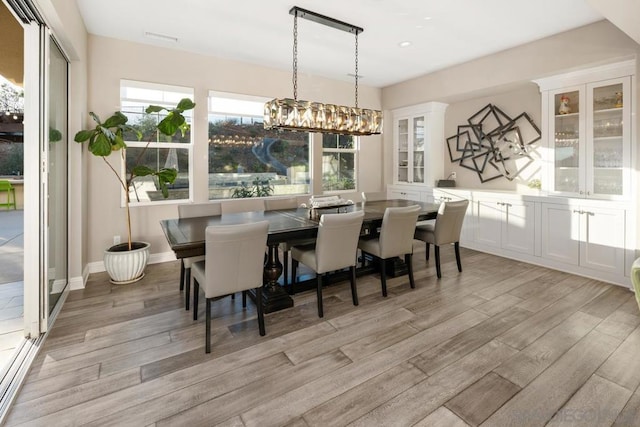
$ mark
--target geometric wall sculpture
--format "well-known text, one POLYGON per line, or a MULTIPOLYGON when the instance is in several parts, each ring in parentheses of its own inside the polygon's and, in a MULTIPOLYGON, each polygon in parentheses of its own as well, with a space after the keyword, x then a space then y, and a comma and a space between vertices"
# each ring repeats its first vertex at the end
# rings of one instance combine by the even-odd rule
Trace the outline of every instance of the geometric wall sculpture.
POLYGON ((511 181, 515 178, 528 166, 534 162, 530 154, 532 148, 530 145, 541 139, 541 131, 526 112, 512 118, 493 104, 489 104, 467 119, 467 124, 457 126, 456 134, 446 139, 448 151, 451 162, 458 162, 460 166, 475 171, 482 183, 502 177, 511 181))

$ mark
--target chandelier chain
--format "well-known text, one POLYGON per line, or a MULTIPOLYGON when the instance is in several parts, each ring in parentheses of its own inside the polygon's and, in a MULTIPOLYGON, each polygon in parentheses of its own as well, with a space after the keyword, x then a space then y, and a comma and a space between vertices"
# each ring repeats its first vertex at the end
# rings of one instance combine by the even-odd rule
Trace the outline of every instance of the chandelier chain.
POLYGON ((298 45, 297 41, 298 35, 297 14, 294 15, 294 20, 293 35, 294 39, 293 48, 293 90, 294 100, 297 100, 297 71, 298 65, 297 61, 298 45))
POLYGON ((358 55, 358 32, 356 32, 355 37, 355 108, 358 108, 358 55))

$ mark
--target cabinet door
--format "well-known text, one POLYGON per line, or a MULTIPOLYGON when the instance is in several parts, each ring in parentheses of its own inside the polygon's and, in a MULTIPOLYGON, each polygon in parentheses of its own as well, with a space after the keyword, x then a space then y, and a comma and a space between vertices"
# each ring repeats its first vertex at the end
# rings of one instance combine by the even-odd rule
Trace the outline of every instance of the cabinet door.
POLYGON ((542 257, 574 265, 578 265, 579 261, 580 240, 579 231, 580 214, 578 209, 568 205, 562 205, 548 204, 542 203, 542 230, 541 242, 542 250, 542 257))
POLYGON ((587 104, 589 113, 587 117, 587 136, 588 146, 586 162, 586 196, 601 199, 622 199, 628 191, 630 182, 630 138, 629 101, 630 97, 629 78, 625 77, 591 84, 587 84, 587 104))
POLYGON ((585 183, 585 158, 584 113, 584 86, 580 86, 549 92, 549 130, 550 148, 552 157, 551 174, 550 180, 552 192, 569 196, 579 196, 584 193, 585 183))
POLYGON ((411 156, 413 161, 412 163, 413 167, 411 172, 412 182, 417 183, 424 183, 424 168, 425 164, 424 159, 425 129, 425 117, 423 116, 412 117, 412 124, 411 128, 412 132, 412 151, 411 156))
POLYGON ((397 182, 403 182, 407 183, 410 182, 410 168, 409 164, 410 160, 409 141, 409 119, 407 118, 397 120, 396 125, 396 145, 397 155, 396 153, 397 182))
POLYGON ((534 203, 526 202, 508 202, 503 204, 503 211, 501 241, 502 247, 504 249, 533 255, 535 248, 535 207, 534 203))
POLYGON ((499 248, 501 245, 501 238, 502 206, 499 204, 500 202, 487 199, 485 200, 478 200, 474 202, 476 217, 476 242, 482 244, 499 248))
POLYGON ((625 221, 625 211, 621 209, 609 209, 585 207, 581 207, 580 212, 581 225, 580 262, 582 266, 602 271, 624 274, 625 221))

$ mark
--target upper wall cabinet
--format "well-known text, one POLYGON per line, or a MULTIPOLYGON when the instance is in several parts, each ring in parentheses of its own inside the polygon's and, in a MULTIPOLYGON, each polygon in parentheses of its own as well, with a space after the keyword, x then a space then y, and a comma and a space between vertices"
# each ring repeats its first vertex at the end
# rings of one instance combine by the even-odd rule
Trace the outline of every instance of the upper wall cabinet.
POLYGON ((394 136, 394 184, 425 184, 429 186, 435 186, 435 180, 443 178, 444 162, 444 116, 447 104, 435 102, 430 102, 424 104, 393 110, 394 136))
POLYGON ((535 81, 540 86, 542 97, 543 134, 547 137, 547 169, 543 183, 544 188, 552 194, 574 197, 616 200, 624 200, 630 198, 631 176, 631 152, 632 102, 631 81, 635 71, 635 61, 620 63, 535 81))

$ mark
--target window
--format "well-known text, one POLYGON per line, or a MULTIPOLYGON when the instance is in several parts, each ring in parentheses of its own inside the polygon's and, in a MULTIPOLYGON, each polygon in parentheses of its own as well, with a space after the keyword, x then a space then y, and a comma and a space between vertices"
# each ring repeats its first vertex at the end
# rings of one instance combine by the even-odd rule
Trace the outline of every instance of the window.
MULTIPOLYGON (((188 200, 192 198, 191 187, 192 178, 191 171, 191 165, 193 142, 193 129, 187 132, 184 137, 179 132, 171 138, 160 134, 154 126, 165 116, 161 113, 146 114, 145 109, 150 105, 158 105, 168 108, 174 108, 182 98, 194 99, 194 89, 181 87, 126 80, 121 80, 121 110, 128 118, 128 124, 137 128, 143 135, 139 142, 133 134, 125 134, 126 150, 126 168, 127 174, 133 165, 138 163, 157 170, 164 168, 177 168, 178 174, 174 184, 169 185, 169 202, 177 200, 188 200)), ((152 176, 136 178, 130 192, 131 205, 167 202, 152 176)), ((183 112, 188 124, 192 125, 192 110, 183 112)))
POLYGON ((356 189, 356 174, 357 152, 356 148, 357 140, 354 136, 348 135, 322 134, 323 151, 322 158, 322 187, 324 192, 330 192, 356 189))
POLYGON ((263 129, 264 104, 268 99, 211 91, 209 99, 209 199, 218 199, 242 197, 259 197, 309 193, 310 184, 309 161, 309 132, 285 132, 263 129))

